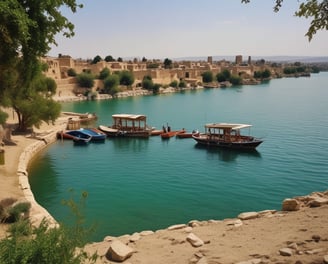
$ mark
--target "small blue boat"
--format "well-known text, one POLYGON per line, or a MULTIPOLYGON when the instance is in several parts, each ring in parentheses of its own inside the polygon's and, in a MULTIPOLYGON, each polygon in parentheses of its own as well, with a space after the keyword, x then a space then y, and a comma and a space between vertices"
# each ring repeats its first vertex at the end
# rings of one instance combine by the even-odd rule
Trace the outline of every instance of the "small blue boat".
POLYGON ((98 142, 104 141, 106 139, 107 135, 101 131, 97 129, 93 128, 81 128, 80 131, 87 134, 91 136, 91 141, 98 142))
POLYGON ((89 143, 91 141, 92 137, 89 135, 78 130, 70 130, 72 131, 67 131, 66 134, 67 135, 71 136, 72 141, 73 139, 74 144, 81 145, 85 145, 89 143))

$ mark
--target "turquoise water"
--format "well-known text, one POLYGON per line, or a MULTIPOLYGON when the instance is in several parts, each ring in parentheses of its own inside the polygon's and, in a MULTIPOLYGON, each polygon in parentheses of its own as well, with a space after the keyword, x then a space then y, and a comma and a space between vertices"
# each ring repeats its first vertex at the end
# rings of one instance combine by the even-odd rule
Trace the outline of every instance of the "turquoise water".
POLYGON ((149 125, 160 128, 167 123, 174 129, 186 128, 187 130, 198 129, 203 132, 203 124, 211 122, 232 122, 253 124, 251 134, 264 138, 264 143, 258 147, 257 152, 249 153, 215 149, 208 149, 197 146, 193 139, 172 139, 163 141, 160 137, 152 137, 148 139, 108 139, 102 144, 91 144, 87 146, 74 146, 71 141, 57 142, 43 152, 30 168, 30 183, 36 200, 50 212, 57 220, 67 222, 67 209, 61 205, 61 200, 71 197, 68 191, 71 187, 78 193, 86 190, 89 194, 85 211, 88 223, 96 223, 98 227, 92 240, 101 240, 107 235, 121 235, 140 231, 161 229, 173 224, 184 223, 194 219, 200 220, 219 219, 234 217, 241 212, 269 209, 280 209, 283 198, 307 194, 313 191, 322 191, 328 189, 328 142, 327 138, 328 122, 328 73, 321 73, 307 78, 292 78, 276 79, 260 85, 221 89, 204 89, 167 95, 149 96, 102 101, 93 101, 63 104, 64 111, 95 112, 99 117, 98 124, 111 124, 111 114, 118 113, 147 114, 149 125))

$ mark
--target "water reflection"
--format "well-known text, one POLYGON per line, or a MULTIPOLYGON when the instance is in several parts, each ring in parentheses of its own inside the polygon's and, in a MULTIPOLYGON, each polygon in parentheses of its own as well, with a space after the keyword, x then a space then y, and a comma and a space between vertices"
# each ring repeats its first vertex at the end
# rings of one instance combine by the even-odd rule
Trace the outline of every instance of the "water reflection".
POLYGON ((119 138, 111 138, 106 140, 109 141, 110 141, 114 148, 119 150, 126 149, 131 149, 135 152, 137 151, 141 151, 147 148, 149 141, 149 139, 147 138, 133 138, 127 137, 121 138, 117 137, 119 138))
POLYGON ((234 161, 235 160, 239 157, 243 156, 244 157, 250 157, 261 158, 261 154, 256 150, 236 150, 220 148, 213 147, 209 147, 199 144, 195 144, 195 149, 199 149, 206 150, 208 154, 214 157, 217 155, 219 160, 226 162, 234 161))

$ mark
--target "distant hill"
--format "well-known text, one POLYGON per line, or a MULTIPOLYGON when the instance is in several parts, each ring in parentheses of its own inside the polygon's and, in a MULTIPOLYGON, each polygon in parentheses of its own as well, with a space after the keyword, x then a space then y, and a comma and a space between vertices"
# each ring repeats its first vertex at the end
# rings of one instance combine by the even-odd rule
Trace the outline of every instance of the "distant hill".
MULTIPOLYGON (((328 62, 328 56, 251 56, 252 61, 255 61, 263 59, 266 61, 281 62, 292 62, 313 63, 319 63, 328 62)), ((204 57, 200 56, 198 57, 185 57, 175 58, 172 60, 177 61, 206 61, 208 56, 204 57)), ((235 56, 227 55, 229 56, 212 56, 214 62, 215 61, 219 61, 223 60, 230 61, 235 61, 235 56)), ((248 56, 243 56, 243 60, 246 61, 248 60, 248 56)))

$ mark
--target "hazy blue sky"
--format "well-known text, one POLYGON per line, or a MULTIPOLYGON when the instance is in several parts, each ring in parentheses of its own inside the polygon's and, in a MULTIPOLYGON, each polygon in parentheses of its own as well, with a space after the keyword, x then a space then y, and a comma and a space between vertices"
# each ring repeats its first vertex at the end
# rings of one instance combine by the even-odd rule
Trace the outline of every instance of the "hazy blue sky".
POLYGON ((209 56, 222 55, 265 56, 280 55, 303 56, 328 56, 328 31, 319 31, 310 43, 305 35, 310 21, 293 16, 299 4, 297 0, 285 0, 279 13, 273 13, 274 0, 252 0, 250 4, 241 4, 241 0, 82 0, 76 0, 85 6, 74 14, 63 8, 63 13, 75 26, 75 36, 70 39, 66 39, 59 34, 56 39, 59 45, 51 50, 49 55, 56 56, 60 53, 70 55, 74 58, 92 58, 97 55, 104 57, 111 54, 114 58, 121 57, 136 57, 141 59, 144 55, 147 59, 160 58, 173 58, 191 56, 209 56))

